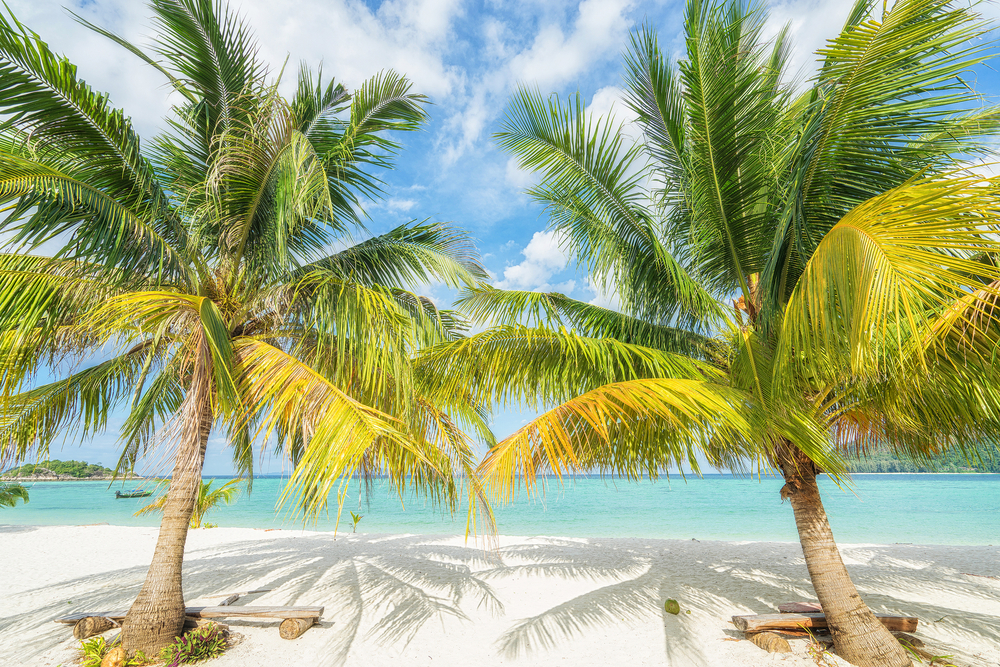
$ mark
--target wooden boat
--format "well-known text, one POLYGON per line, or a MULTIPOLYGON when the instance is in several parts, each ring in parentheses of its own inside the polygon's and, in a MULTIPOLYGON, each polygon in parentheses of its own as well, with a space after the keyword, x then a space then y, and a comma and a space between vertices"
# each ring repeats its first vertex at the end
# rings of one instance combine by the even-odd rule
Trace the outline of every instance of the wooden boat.
POLYGON ((134 490, 123 493, 120 491, 115 491, 116 498, 120 499, 125 498, 139 498, 146 497, 152 495, 152 491, 146 491, 139 489, 134 489, 134 490))

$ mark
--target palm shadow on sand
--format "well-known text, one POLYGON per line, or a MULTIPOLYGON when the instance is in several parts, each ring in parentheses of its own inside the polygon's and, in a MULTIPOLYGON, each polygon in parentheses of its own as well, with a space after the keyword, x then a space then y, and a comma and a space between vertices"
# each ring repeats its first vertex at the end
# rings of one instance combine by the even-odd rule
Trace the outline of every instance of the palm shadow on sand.
MULTIPOLYGON (((781 602, 814 599, 798 544, 753 544, 630 539, 580 539, 536 538, 497 550, 450 544, 455 538, 423 536, 288 534, 278 539, 249 540, 189 551, 184 567, 185 595, 189 603, 212 604, 212 595, 268 587, 272 592, 236 604, 324 605, 323 624, 295 641, 310 652, 309 665, 343 665, 360 637, 403 648, 430 620, 469 619, 471 614, 504 615, 503 600, 494 587, 521 577, 530 591, 532 578, 546 577, 576 583, 587 591, 525 618, 501 620, 503 629, 475 639, 493 647, 502 663, 536 664, 598 629, 625 634, 637 624, 657 623, 662 629, 664 665, 712 665, 712 648, 722 638, 739 636, 728 622, 732 614, 769 613, 781 602), (682 611, 677 617, 664 612, 663 601, 669 597, 679 600, 682 611)), ((996 622, 1000 581, 970 574, 998 555, 995 547, 850 547, 844 550, 863 596, 875 611, 903 613, 920 617, 920 632, 943 641, 946 652, 976 665, 976 657, 963 654, 963 644, 1000 642, 1000 627, 996 622), (961 600, 961 611, 947 606, 946 600, 961 600), (935 564, 950 562, 956 569, 935 564)), ((6 597, 8 614, 0 620, 0 635, 18 637, 16 648, 0 658, 0 664, 36 664, 36 658, 55 649, 75 646, 69 626, 52 623, 55 618, 75 612, 126 609, 140 588, 146 566, 114 570, 49 584, 6 597)), ((232 628, 266 627, 277 635, 276 621, 231 620, 232 628)))
MULTIPOLYGON (((659 619, 662 624, 666 665, 712 666, 713 660, 706 647, 719 640, 720 629, 731 638, 743 638, 728 621, 733 614, 775 613, 780 602, 815 600, 799 545, 782 543, 755 543, 753 562, 767 563, 761 570, 747 565, 741 543, 615 539, 562 540, 547 538, 534 544, 517 545, 500 551, 505 566, 479 575, 488 581, 512 575, 558 577, 604 581, 615 580, 511 625, 497 640, 497 649, 505 658, 535 658, 600 628, 627 628, 628 624, 659 619), (675 616, 663 610, 668 597, 679 600, 682 612, 675 616)), ((877 612, 918 616, 922 631, 946 642, 949 655, 979 665, 981 658, 962 649, 973 642, 1000 645, 1000 627, 995 610, 1000 581, 987 577, 978 577, 932 563, 935 556, 946 550, 948 561, 961 565, 964 556, 969 570, 989 561, 981 551, 998 552, 990 547, 908 547, 912 560, 889 557, 885 548, 846 549, 858 553, 851 571, 858 574, 858 587, 868 604, 877 612), (962 611, 924 599, 929 596, 943 601, 967 598, 962 611)))
MULTIPOLYGON (((435 544, 433 536, 387 536, 371 535, 343 536, 322 535, 232 543, 220 548, 189 551, 184 564, 184 599, 207 605, 216 594, 269 587, 273 591, 236 604, 287 605, 324 605, 323 619, 336 619, 320 624, 320 630, 307 634, 322 665, 343 665, 366 619, 365 635, 384 643, 407 643, 429 620, 447 618, 468 619, 463 607, 484 608, 494 614, 502 614, 504 608, 490 586, 474 572, 491 569, 501 564, 494 554, 472 546, 457 547, 435 544)), ((21 593, 11 599, 12 606, 31 606, 29 611, 0 618, 0 634, 19 632, 22 638, 12 655, 0 656, 1 664, 29 664, 39 656, 72 641, 70 626, 51 622, 58 617, 78 612, 126 610, 141 586, 147 566, 120 569, 70 580, 21 593), (28 601, 40 592, 59 601, 36 606, 28 601)), ((276 620, 225 620, 233 628, 271 625, 277 634, 276 620)))

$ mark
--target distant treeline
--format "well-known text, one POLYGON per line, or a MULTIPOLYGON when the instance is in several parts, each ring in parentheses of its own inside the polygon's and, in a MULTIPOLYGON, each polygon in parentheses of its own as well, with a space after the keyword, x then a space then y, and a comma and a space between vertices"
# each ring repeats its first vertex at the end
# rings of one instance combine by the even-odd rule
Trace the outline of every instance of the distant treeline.
POLYGON ((878 451, 867 456, 849 462, 849 469, 853 472, 864 473, 927 472, 950 473, 975 472, 990 473, 1000 473, 1000 449, 994 445, 980 447, 978 451, 965 454, 958 450, 952 450, 925 463, 917 463, 904 458, 899 458, 887 451, 878 451))
POLYGON ((33 464, 26 464, 3 473, 4 476, 26 476, 35 473, 37 469, 46 469, 56 474, 67 475, 78 478, 94 476, 112 475, 114 471, 100 465, 79 461, 69 461, 49 460, 33 464))

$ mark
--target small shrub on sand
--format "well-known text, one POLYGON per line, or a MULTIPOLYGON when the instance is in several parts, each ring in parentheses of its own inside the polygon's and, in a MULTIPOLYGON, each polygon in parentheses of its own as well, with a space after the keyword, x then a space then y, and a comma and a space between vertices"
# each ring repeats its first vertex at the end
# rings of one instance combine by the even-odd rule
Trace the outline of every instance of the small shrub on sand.
POLYGON ((212 622, 190 631, 175 639, 174 643, 164 648, 160 654, 160 658, 164 663, 166 667, 176 667, 181 664, 198 662, 223 655, 228 645, 228 632, 212 622))
MULTIPOLYGON (((114 637, 111 641, 106 641, 104 637, 98 636, 81 642, 82 662, 83 667, 100 667, 102 660, 107 653, 120 644, 120 635, 114 637)), ((123 667, 135 667, 148 664, 151 662, 141 651, 133 657, 126 660, 123 667)))

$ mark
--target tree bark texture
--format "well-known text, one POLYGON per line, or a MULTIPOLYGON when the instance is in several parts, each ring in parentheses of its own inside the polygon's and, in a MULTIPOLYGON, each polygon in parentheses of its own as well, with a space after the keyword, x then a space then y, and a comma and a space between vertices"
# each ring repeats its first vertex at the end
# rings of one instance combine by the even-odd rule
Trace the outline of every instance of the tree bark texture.
POLYGON ((130 657, 140 650, 148 657, 154 657, 184 631, 185 605, 182 587, 182 568, 187 532, 200 487, 202 470, 206 448, 213 421, 211 389, 211 360, 207 342, 202 338, 196 354, 191 384, 180 410, 179 435, 171 481, 164 506, 155 552, 143 586, 122 624, 123 645, 130 657))
POLYGON ((782 498, 790 499, 808 571, 814 588, 828 622, 837 655, 859 667, 910 667, 912 662, 897 640, 874 615, 861 598, 849 576, 838 549, 822 503, 816 481, 817 467, 799 449, 787 444, 780 463, 786 484, 781 491, 782 498))

